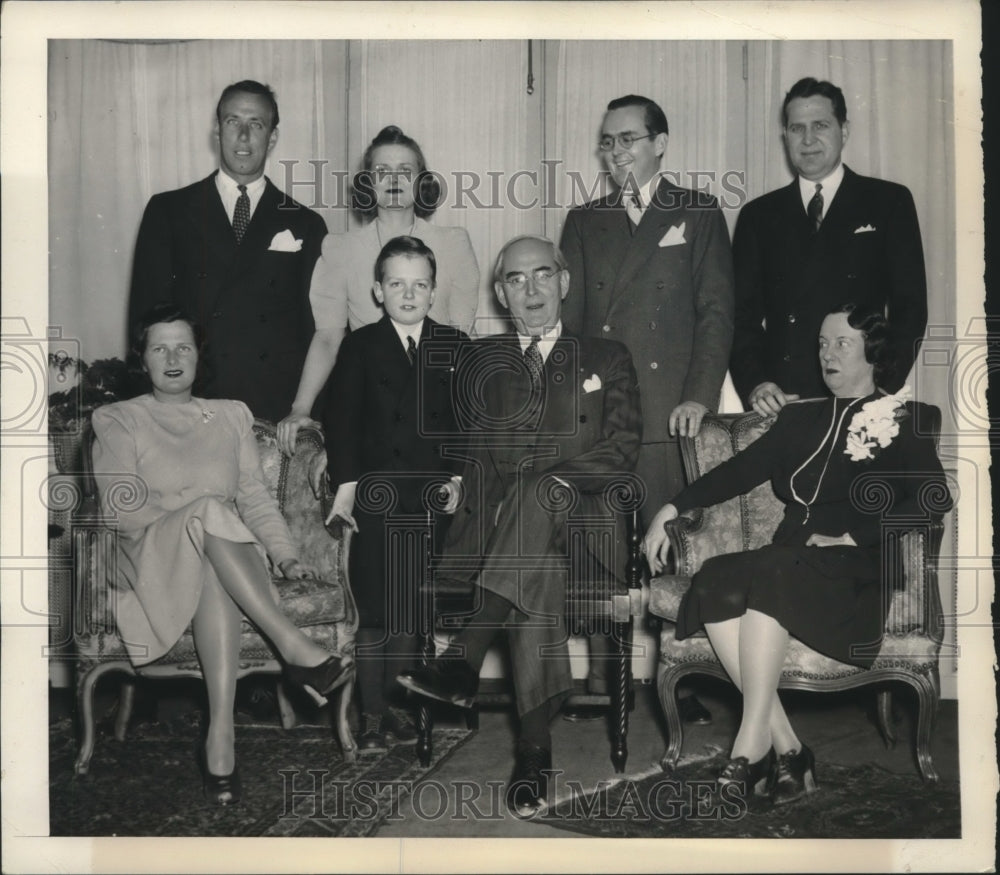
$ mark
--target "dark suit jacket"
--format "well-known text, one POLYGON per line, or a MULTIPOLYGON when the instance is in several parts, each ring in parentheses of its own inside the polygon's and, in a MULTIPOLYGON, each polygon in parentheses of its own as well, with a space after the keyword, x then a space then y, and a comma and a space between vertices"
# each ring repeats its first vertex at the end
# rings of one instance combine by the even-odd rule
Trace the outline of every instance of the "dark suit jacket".
POLYGON ((740 213, 733 242, 737 297, 736 326, 730 369, 737 390, 746 406, 750 392, 762 382, 773 381, 784 391, 810 397, 828 395, 818 362, 818 333, 825 314, 847 302, 878 309, 886 307, 895 338, 898 364, 895 379, 883 387, 893 392, 901 386, 914 361, 916 346, 924 334, 927 318, 926 283, 920 232, 912 195, 903 185, 858 175, 845 166, 844 178, 818 232, 813 233, 801 199, 798 181, 749 202, 740 213))
MULTIPOLYGON (((406 549, 407 539, 391 548, 385 533, 391 517, 422 518, 429 501, 424 491, 432 491, 461 466, 459 461, 442 453, 444 441, 455 436, 452 399, 453 373, 466 335, 456 329, 426 319, 413 366, 388 316, 378 320, 345 336, 328 384, 324 418, 329 479, 334 488, 341 483, 358 481, 354 512, 360 531, 352 544, 349 570, 362 628, 383 628, 395 635, 413 623, 416 578, 406 556, 394 552, 406 549)), ((437 522, 444 524, 448 520, 440 515, 437 522)))
POLYGON ((626 214, 616 195, 569 210, 560 245, 569 264, 570 290, 563 308, 563 323, 572 332, 622 341, 632 353, 643 399, 643 430, 645 442, 668 441, 668 415, 680 401, 696 401, 715 411, 728 363, 733 326, 733 277, 728 230, 714 197, 682 189, 663 179, 634 236, 630 234, 626 214), (659 245, 671 229, 684 242, 669 246, 659 245))
POLYGON ((243 400, 256 416, 276 421, 289 413, 314 328, 308 295, 311 276, 327 229, 322 217, 285 196, 269 179, 240 246, 237 242, 212 176, 184 188, 155 195, 147 205, 139 230, 134 258, 128 322, 131 330, 151 305, 170 300, 186 310, 205 329, 207 342, 206 380, 201 395, 243 400), (274 236, 287 229, 302 245, 298 252, 268 251, 274 236))
MULTIPOLYGON (((517 336, 513 333, 474 342, 471 356, 460 367, 460 381, 465 391, 457 413, 459 428, 469 434, 463 480, 465 499, 451 527, 445 553, 448 558, 483 556, 501 503, 515 501, 522 528, 550 530, 564 521, 566 515, 549 512, 537 498, 554 475, 569 483, 580 495, 573 514, 609 518, 605 489, 634 469, 641 441, 642 419, 636 375, 629 353, 622 344, 601 339, 576 337, 564 332, 545 361, 542 393, 532 393, 517 336)), ((624 557, 624 534, 619 528, 616 555, 624 557)), ((608 569, 620 576, 622 567, 608 569)))
POLYGON ((455 437, 452 391, 453 376, 462 343, 469 340, 462 331, 426 319, 422 329, 417 363, 413 367, 388 315, 379 321, 362 327, 345 336, 327 387, 324 423, 330 484, 358 481, 365 473, 382 472, 388 475, 456 471, 461 463, 442 454, 442 444, 455 437))

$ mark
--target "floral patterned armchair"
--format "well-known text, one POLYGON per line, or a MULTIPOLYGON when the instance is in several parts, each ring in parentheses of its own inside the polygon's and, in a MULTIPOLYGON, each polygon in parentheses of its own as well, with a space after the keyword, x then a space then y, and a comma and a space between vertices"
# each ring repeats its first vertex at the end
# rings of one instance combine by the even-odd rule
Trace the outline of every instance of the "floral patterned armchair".
MULTIPOLYGON (((871 684, 878 686, 878 722, 888 747, 896 743, 891 718, 890 682, 903 681, 914 688, 919 698, 915 753, 924 780, 937 781, 928 744, 939 699, 938 657, 942 640, 943 619, 937 583, 937 561, 943 529, 940 524, 925 522, 884 531, 887 566, 894 584, 885 588, 891 601, 884 634, 875 662, 867 669, 843 663, 819 653, 792 637, 778 688, 833 692, 871 684)), ((709 556, 755 549, 769 543, 784 511, 767 482, 745 495, 681 517, 667 526, 674 571, 651 580, 650 613, 670 621, 676 620, 679 604, 694 574, 709 556)), ((729 680, 704 633, 678 642, 672 622, 662 624, 658 671, 658 693, 667 723, 668 743, 661 763, 665 769, 675 765, 680 755, 683 739, 675 692, 679 679, 694 672, 729 680)), ((760 437, 775 420, 754 413, 706 416, 696 439, 683 438, 682 449, 689 482, 715 467, 760 437)), ((936 407, 918 404, 919 427, 937 439, 940 431, 940 412, 936 407)), ((877 512, 885 493, 876 486, 861 497, 877 512)), ((938 503, 943 496, 923 496, 929 506, 938 503)))
MULTIPOLYGON (((71 524, 74 579, 73 611, 78 712, 81 725, 81 744, 75 768, 77 774, 87 774, 95 740, 93 696, 96 683, 105 675, 116 671, 128 676, 122 688, 115 728, 115 738, 124 739, 134 696, 134 676, 150 679, 202 677, 190 628, 164 657, 136 670, 129 661, 114 622, 112 582, 117 558, 115 521, 102 516, 90 460, 93 437, 88 423, 83 432, 79 502, 71 524)), ((345 527, 329 532, 324 528, 321 508, 308 484, 309 461, 323 449, 322 437, 314 427, 299 431, 296 454, 290 459, 278 451, 274 425, 258 420, 254 425, 265 482, 278 501, 296 543, 300 546, 302 560, 317 570, 318 579, 272 581, 283 611, 303 632, 334 655, 353 655, 357 615, 347 576, 347 561, 350 533, 345 527)), ((240 649, 238 678, 253 674, 281 675, 281 665, 263 637, 244 618, 240 649)), ((336 729, 345 758, 353 761, 357 748, 348 726, 348 710, 354 685, 352 671, 336 693, 336 729)), ((283 727, 290 728, 297 719, 280 680, 277 693, 283 727)), ((124 506, 129 501, 131 486, 126 483, 105 485, 112 506, 124 506)))

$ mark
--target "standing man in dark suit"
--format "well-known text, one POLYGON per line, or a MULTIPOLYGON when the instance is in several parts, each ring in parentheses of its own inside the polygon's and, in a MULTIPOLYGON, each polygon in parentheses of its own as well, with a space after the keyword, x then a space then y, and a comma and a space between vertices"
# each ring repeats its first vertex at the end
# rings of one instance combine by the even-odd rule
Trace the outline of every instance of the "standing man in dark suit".
MULTIPOLYGON (((543 807, 552 760, 549 723, 572 686, 565 619, 565 564, 568 522, 578 515, 592 521, 615 519, 605 499, 606 490, 634 468, 642 436, 638 385, 630 354, 622 344, 602 339, 576 337, 564 330, 560 312, 571 283, 566 263, 551 240, 526 235, 509 241, 499 255, 493 282, 499 302, 511 312, 516 331, 475 343, 475 354, 457 370, 456 381, 470 391, 460 396, 455 415, 461 425, 468 416, 474 429, 461 487, 465 495, 450 531, 441 572, 455 577, 458 568, 480 588, 481 606, 471 623, 459 633, 442 656, 425 667, 400 675, 400 684, 423 695, 469 707, 477 693, 479 672, 488 647, 502 628, 509 643, 520 728, 514 773, 507 795, 508 806, 519 815, 531 815, 543 807), (569 489, 578 501, 559 501, 569 489)), ((625 552, 623 540, 611 556, 594 557, 607 571, 620 576, 625 552)), ((458 487, 452 482, 449 510, 459 505, 458 487)))
POLYGON ((804 77, 789 89, 783 104, 784 139, 788 157, 798 176, 788 185, 749 202, 740 212, 733 243, 737 296, 736 327, 729 372, 744 404, 765 415, 777 413, 790 399, 828 395, 816 357, 816 338, 824 316, 845 301, 886 313, 895 340, 895 376, 883 387, 889 391, 899 390, 911 368, 927 322, 926 281, 921 236, 912 194, 903 185, 858 175, 841 163, 841 152, 849 137, 846 103, 841 89, 829 82, 804 77))
MULTIPOLYGON (((560 242, 569 264, 571 287, 564 318, 568 329, 624 342, 635 360, 644 407, 643 443, 636 469, 646 488, 645 519, 686 484, 677 436, 696 435, 705 412, 716 410, 727 367, 733 330, 734 282, 728 229, 716 199, 704 193, 679 188, 659 175, 668 139, 668 122, 661 108, 649 98, 630 95, 609 102, 598 145, 618 190, 615 194, 570 210, 560 242)), ((710 714, 694 700, 682 703, 685 716, 694 722, 708 722, 710 714)), ((594 692, 602 692, 600 664, 592 660, 590 683, 594 692)))
POLYGON ((264 176, 265 161, 278 138, 278 107, 272 90, 259 82, 245 80, 224 88, 216 109, 221 169, 207 178, 181 189, 155 195, 147 205, 139 230, 134 258, 129 310, 130 331, 152 304, 170 300, 194 316, 205 329, 208 351, 205 396, 244 400, 255 416, 277 421, 287 412, 293 398, 314 327, 308 294, 311 277, 327 229, 321 217, 288 197, 264 176))

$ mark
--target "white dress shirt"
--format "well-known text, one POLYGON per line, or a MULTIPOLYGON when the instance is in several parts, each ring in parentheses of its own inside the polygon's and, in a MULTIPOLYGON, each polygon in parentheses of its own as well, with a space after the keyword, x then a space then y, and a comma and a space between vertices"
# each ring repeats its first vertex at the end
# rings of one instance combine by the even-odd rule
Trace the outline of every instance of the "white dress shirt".
MULTIPOLYGON (((223 203, 227 216, 232 224, 236 203, 239 196, 238 183, 227 174, 221 167, 216 176, 216 185, 223 203)), ((254 212, 266 187, 266 178, 262 175, 257 179, 246 185, 248 195, 250 202, 250 217, 252 218, 254 212)))
POLYGON ((823 207, 821 218, 825 218, 831 204, 844 177, 844 166, 841 161, 834 170, 824 179, 816 181, 798 177, 799 185, 804 209, 808 214, 808 205, 816 193, 816 186, 818 182, 822 187, 821 192, 823 199, 823 207))

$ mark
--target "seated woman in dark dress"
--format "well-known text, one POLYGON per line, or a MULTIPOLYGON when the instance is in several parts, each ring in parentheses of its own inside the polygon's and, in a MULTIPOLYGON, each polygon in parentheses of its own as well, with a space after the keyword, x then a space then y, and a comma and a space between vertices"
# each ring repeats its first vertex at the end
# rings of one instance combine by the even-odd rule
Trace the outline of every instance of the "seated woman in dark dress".
POLYGON ((886 608, 881 590, 881 524, 884 517, 932 516, 917 499, 931 485, 937 495, 947 496, 943 471, 931 438, 916 431, 908 386, 895 395, 885 395, 876 388, 886 377, 891 354, 885 317, 846 306, 826 316, 820 330, 819 355, 824 380, 834 397, 787 404, 769 430, 747 448, 694 482, 656 514, 643 544, 653 574, 663 570, 669 548, 663 525, 688 509, 710 506, 747 492, 767 480, 787 507, 771 544, 757 550, 713 557, 705 561, 680 605, 676 635, 680 640, 704 628, 723 667, 744 696, 743 714, 729 761, 717 780, 720 786, 735 783, 743 796, 768 793, 776 804, 793 801, 816 787, 813 752, 798 740, 778 697, 777 688, 790 633, 814 649, 846 663, 869 667, 872 649, 856 647, 881 640, 886 608), (867 513, 851 496, 855 478, 879 472, 893 475, 884 482, 893 489, 892 503, 884 514, 867 513))

